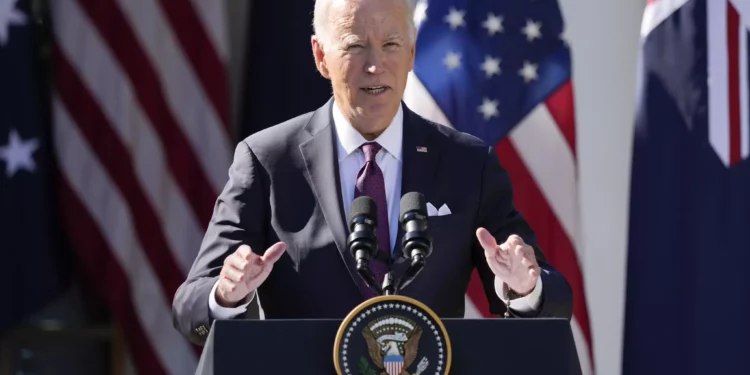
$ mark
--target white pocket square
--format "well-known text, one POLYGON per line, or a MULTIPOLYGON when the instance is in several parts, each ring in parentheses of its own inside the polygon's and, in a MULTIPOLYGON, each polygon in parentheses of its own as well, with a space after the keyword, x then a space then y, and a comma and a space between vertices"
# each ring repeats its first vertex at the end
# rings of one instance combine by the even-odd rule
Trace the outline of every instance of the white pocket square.
POLYGON ((451 211, 447 205, 448 204, 443 204, 438 211, 438 216, 443 216, 451 214, 451 211))
POLYGON ((433 204, 428 202, 426 206, 427 206, 427 210, 428 216, 436 216, 438 215, 438 211, 433 204))
POLYGON ((427 207, 428 216, 443 216, 451 214, 451 211, 447 205, 445 204, 442 205, 439 210, 431 203, 427 202, 427 207))

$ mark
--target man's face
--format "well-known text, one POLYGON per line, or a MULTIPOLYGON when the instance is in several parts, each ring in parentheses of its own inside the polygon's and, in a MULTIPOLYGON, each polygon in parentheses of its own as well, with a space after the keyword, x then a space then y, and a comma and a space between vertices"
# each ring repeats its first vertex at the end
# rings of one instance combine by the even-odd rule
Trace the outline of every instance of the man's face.
POLYGON ((407 9, 403 0, 332 0, 328 15, 329 25, 325 41, 314 38, 312 42, 316 64, 322 75, 331 80, 335 99, 342 113, 365 138, 373 139, 387 128, 398 109, 406 84, 408 72, 413 68, 415 49, 414 43, 410 42, 410 32, 407 20, 407 9))

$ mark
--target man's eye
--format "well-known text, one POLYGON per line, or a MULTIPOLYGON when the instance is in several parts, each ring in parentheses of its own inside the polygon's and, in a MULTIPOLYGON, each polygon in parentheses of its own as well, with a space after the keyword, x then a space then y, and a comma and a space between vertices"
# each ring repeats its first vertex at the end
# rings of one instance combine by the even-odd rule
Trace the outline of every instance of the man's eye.
POLYGON ((354 44, 356 45, 349 45, 347 48, 347 50, 357 50, 363 48, 363 46, 358 44, 354 44))

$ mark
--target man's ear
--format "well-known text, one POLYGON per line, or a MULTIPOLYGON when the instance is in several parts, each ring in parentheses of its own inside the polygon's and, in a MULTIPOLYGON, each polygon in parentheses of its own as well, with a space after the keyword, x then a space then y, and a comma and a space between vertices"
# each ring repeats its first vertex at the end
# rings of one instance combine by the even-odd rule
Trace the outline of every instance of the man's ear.
POLYGON ((311 38, 311 43, 316 66, 321 75, 327 79, 331 79, 329 73, 325 60, 325 51, 322 44, 321 44, 318 36, 314 35, 311 38))

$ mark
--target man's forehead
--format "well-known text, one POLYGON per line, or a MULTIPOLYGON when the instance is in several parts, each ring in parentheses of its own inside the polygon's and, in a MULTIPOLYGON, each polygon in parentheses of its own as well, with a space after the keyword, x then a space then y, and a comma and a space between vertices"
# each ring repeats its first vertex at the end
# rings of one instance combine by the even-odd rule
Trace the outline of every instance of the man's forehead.
POLYGON ((349 25, 347 24, 356 23, 384 21, 388 19, 399 21, 406 15, 404 5, 401 0, 391 1, 393 0, 329 0, 332 1, 328 14, 329 20, 336 24, 349 25))
POLYGON ((403 37, 406 30, 405 26, 407 23, 394 13, 390 14, 386 13, 374 14, 373 13, 357 15, 342 13, 333 16, 331 20, 335 30, 342 37, 352 34, 368 34, 374 31, 386 38, 398 38, 403 37))

